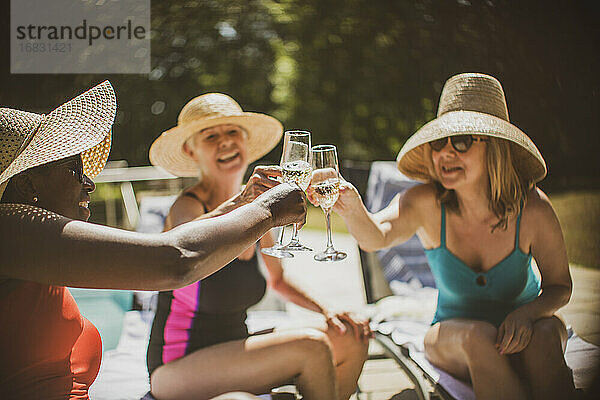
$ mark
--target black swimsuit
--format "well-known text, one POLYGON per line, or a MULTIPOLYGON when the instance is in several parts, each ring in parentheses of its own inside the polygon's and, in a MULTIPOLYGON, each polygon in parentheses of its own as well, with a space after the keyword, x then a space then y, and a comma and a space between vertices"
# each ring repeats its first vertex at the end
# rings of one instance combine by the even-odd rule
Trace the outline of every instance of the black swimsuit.
POLYGON ((228 341, 246 338, 248 333, 245 323, 247 309, 261 300, 266 290, 266 281, 259 269, 257 257, 255 253, 249 261, 236 259, 218 271, 202 280, 183 288, 159 293, 157 311, 153 322, 147 354, 147 365, 150 374, 159 366, 182 357, 204 347, 228 341))

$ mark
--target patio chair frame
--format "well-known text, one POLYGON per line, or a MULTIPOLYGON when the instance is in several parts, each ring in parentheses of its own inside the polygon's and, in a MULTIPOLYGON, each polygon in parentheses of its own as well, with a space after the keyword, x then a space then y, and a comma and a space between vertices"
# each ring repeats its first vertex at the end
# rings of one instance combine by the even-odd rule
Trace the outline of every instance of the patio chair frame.
MULTIPOLYGON (((396 344, 389 335, 375 332, 374 339, 382 348, 384 352, 389 358, 394 360, 415 386, 415 392, 420 400, 455 400, 452 396, 427 372, 412 358, 408 347, 396 344)), ((366 252, 359 248, 361 267, 367 303, 371 305, 386 295, 393 293, 386 282, 387 287, 381 289, 382 282, 378 282, 376 271, 380 271, 381 267, 374 254, 366 252)), ((363 198, 365 197, 370 167, 370 163, 361 163, 345 162, 341 171, 344 178, 355 186, 363 198)))

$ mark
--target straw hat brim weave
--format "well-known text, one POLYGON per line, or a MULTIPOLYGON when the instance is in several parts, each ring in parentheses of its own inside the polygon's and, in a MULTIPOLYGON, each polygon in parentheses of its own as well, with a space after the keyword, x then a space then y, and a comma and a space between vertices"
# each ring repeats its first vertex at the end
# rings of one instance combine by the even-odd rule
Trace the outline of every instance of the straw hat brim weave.
POLYGON ((535 183, 544 178, 547 172, 546 164, 541 154, 531 139, 516 126, 500 118, 484 113, 472 111, 450 111, 427 123, 408 139, 397 156, 397 167, 402 173, 411 178, 426 182, 432 179, 428 168, 425 164, 424 146, 428 143, 445 137, 468 134, 489 136, 507 140, 517 145, 510 146, 513 151, 518 171, 528 179, 535 183))
POLYGON ((183 148, 185 142, 194 134, 206 128, 224 124, 232 124, 240 126, 248 133, 247 150, 248 163, 258 160, 274 148, 280 140, 283 132, 283 126, 277 119, 264 114, 245 112, 239 115, 231 116, 206 117, 178 125, 162 133, 151 146, 149 153, 149 157, 152 164, 158 166, 177 176, 186 177, 199 177, 198 163, 186 153, 183 148))
MULTIPOLYGON (((111 148, 111 129, 116 113, 116 98, 114 90, 109 81, 104 82, 92 88, 58 107, 47 115, 39 115, 39 125, 28 138, 24 140, 24 148, 0 175, 0 197, 8 180, 17 174, 34 167, 69 157, 81 153, 84 173, 91 178, 95 177, 105 166, 111 148)), ((17 121, 26 112, 11 109, 2 109, 2 117, 17 121)))

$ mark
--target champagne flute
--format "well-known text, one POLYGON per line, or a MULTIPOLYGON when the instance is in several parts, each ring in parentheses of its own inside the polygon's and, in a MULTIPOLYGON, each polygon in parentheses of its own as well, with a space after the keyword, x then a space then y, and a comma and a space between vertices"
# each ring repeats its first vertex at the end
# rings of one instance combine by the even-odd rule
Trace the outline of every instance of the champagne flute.
MULTIPOLYGON (((295 183, 299 185, 301 189, 305 191, 310 183, 312 168, 310 162, 310 156, 311 134, 307 131, 297 131, 286 131, 285 134, 281 162, 283 181, 290 183, 295 183)), ((294 223, 292 239, 289 244, 280 249, 284 251, 313 251, 299 242, 298 233, 298 225, 294 223)))
POLYGON ((336 250, 333 246, 331 228, 331 210, 334 205, 338 201, 340 180, 336 147, 333 145, 318 145, 311 148, 312 166, 313 168, 311 184, 315 198, 324 212, 326 220, 327 234, 327 246, 324 251, 315 255, 314 258, 317 261, 340 261, 347 257, 346 253, 336 250))
MULTIPOLYGON (((305 191, 310 181, 310 165, 308 161, 310 144, 310 132, 302 131, 285 131, 283 151, 280 164, 284 181, 296 183, 305 191), (309 170, 304 174, 298 172, 303 169, 287 163, 293 163, 297 161, 300 167, 309 170), (288 164, 288 170, 285 169, 286 164, 288 164), (297 182, 295 178, 299 178, 297 182)), ((262 253, 279 258, 292 258, 295 256, 289 251, 296 249, 291 249, 287 246, 283 245, 284 231, 285 227, 281 227, 277 242, 273 247, 260 249, 262 253)), ((296 225, 294 225, 294 236, 296 239, 296 243, 298 242, 296 225)), ((294 238, 290 244, 294 245, 294 238)))
POLYGON ((267 248, 261 248, 261 252, 267 255, 278 258, 292 258, 295 256, 288 251, 283 250, 284 246, 283 243, 284 231, 285 227, 283 225, 280 229, 280 233, 277 241, 274 246, 267 248))

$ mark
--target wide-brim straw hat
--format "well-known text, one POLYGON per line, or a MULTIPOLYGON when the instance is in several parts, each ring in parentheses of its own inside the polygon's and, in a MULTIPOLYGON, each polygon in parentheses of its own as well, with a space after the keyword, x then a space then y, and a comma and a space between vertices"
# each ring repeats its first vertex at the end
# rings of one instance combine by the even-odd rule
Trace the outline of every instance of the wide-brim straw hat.
POLYGON ((446 137, 467 134, 482 135, 504 139, 509 141, 517 172, 528 181, 536 183, 544 178, 547 172, 546 164, 541 154, 531 139, 517 127, 510 123, 504 92, 500 82, 492 76, 479 73, 463 73, 449 78, 443 88, 441 95, 436 119, 427 123, 408 139, 398 154, 397 161, 398 169, 407 176, 422 181, 431 181, 432 177, 426 162, 425 152, 427 143, 446 137))
POLYGON ((109 81, 103 82, 58 107, 48 114, 44 115, 8 108, 0 108, 0 198, 10 178, 28 169, 75 155, 81 153, 84 174, 91 178, 95 177, 105 166, 111 148, 111 128, 116 114, 116 98, 114 90, 109 81))
POLYGON ((186 177, 198 177, 200 172, 196 161, 184 152, 184 143, 194 134, 204 129, 223 124, 231 124, 238 125, 248 133, 247 148, 248 163, 250 163, 262 157, 275 147, 280 140, 283 132, 283 126, 278 120, 268 115, 243 111, 239 104, 229 96, 219 93, 209 93, 194 98, 185 105, 179 114, 177 126, 165 131, 155 140, 150 149, 149 156, 151 163, 160 167, 177 176, 186 177))

